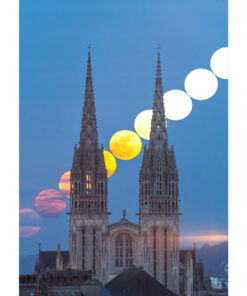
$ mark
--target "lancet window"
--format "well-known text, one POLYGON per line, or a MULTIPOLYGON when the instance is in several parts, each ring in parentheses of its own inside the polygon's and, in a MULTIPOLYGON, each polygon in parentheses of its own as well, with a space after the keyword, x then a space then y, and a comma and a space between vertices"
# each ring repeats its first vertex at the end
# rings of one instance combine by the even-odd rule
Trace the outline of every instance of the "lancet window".
POLYGON ((82 269, 85 269, 85 246, 86 248, 85 243, 85 229, 82 229, 82 269))
POLYGON ((86 175, 86 193, 87 195, 91 195, 92 191, 92 172, 91 170, 87 170, 86 175))
POLYGON ((162 185, 161 178, 161 174, 157 174, 156 177, 156 195, 161 195, 162 191, 162 185))
POLYGON ((133 241, 130 235, 126 234, 121 234, 123 235, 119 235, 116 239, 115 245, 116 247, 115 251, 116 253, 115 266, 118 267, 129 267, 133 266, 133 241))

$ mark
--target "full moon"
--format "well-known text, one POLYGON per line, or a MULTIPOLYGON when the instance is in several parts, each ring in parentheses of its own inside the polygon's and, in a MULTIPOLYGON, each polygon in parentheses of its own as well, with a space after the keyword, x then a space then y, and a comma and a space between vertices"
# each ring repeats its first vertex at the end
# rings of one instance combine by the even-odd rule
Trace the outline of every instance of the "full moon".
POLYGON ((70 180, 71 172, 69 171, 65 172, 61 177, 59 183, 59 190, 68 198, 70 198, 70 180))
POLYGON ((210 62, 210 66, 215 75, 222 79, 228 79, 228 48, 226 47, 225 47, 218 49, 212 56, 210 62))
POLYGON ((196 69, 190 72, 185 79, 185 89, 189 96, 195 99, 200 100, 205 100, 210 98, 216 93, 218 86, 218 81, 215 75, 210 71, 209 70, 200 68, 201 69, 196 69))
POLYGON ((135 130, 139 136, 147 140, 151 139, 150 138, 151 128, 152 114, 152 110, 144 110, 138 114, 134 122, 134 126, 135 130))
POLYGON ((165 111, 166 117, 171 120, 181 120, 185 118, 191 113, 192 107, 192 101, 190 97, 186 92, 179 90, 175 89, 167 92, 163 95, 165 111))
POLYGON ((105 165, 107 172, 107 178, 111 177, 114 173, 116 169, 117 165, 117 163, 115 157, 112 155, 113 154, 105 150, 103 150, 105 165))
POLYGON ((61 192, 58 191, 53 189, 49 189, 42 191, 36 196, 35 201, 35 208, 37 212, 41 215, 45 217, 53 217, 57 216, 63 212, 65 210, 66 206, 66 202, 64 197, 61 192))
MULTIPOLYGON (((137 134, 144 139, 149 140, 150 140, 151 127, 152 115, 152 109, 148 109, 141 112, 136 116, 134 123, 134 127, 137 134)), ((166 121, 166 128, 167 126, 167 119, 166 121)))
POLYGON ((129 130, 121 130, 113 135, 110 140, 109 146, 111 151, 113 155, 119 159, 124 160, 129 160, 135 158, 140 152, 142 148, 142 143, 140 138, 136 133, 129 130))

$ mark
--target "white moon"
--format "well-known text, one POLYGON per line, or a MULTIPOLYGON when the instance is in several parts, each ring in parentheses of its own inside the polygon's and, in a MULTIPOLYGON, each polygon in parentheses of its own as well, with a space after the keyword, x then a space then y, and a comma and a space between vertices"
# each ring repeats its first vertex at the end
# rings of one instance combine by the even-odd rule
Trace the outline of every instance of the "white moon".
POLYGON ((215 75, 210 71, 209 70, 200 68, 201 69, 196 69, 190 72, 185 79, 185 89, 189 96, 195 99, 200 100, 205 100, 210 98, 216 93, 218 86, 218 81, 215 75))
POLYGON ((179 90, 175 89, 167 92, 163 95, 165 111, 165 114, 168 119, 175 120, 181 120, 185 118, 191 113, 192 107, 192 101, 190 97, 186 92, 179 90))
POLYGON ((134 127, 137 134, 141 137, 147 140, 151 139, 150 138, 151 126, 152 115, 152 111, 150 108, 149 110, 145 110, 139 113, 136 117, 134 123, 134 127))
MULTIPOLYGON (((141 112, 136 116, 134 123, 134 127, 137 134, 144 139, 149 140, 150 140, 151 127, 152 115, 153 114, 152 109, 148 109, 141 112)), ((167 120, 166 122, 166 128, 167 126, 167 120)))
POLYGON ((214 52, 214 53, 211 58, 210 63, 211 68, 215 75, 223 79, 228 79, 228 49, 227 47, 223 47, 214 52))

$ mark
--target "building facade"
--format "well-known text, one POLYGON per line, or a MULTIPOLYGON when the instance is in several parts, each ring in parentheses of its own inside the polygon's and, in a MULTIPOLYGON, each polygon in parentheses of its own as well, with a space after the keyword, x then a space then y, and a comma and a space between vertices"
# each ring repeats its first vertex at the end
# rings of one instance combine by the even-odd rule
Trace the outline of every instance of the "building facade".
MULTIPOLYGON (((95 270, 98 279, 104 283, 108 282, 126 268, 134 266, 140 266, 167 288, 179 295, 179 270, 180 266, 179 253, 179 198, 178 173, 173 145, 169 148, 163 97, 160 53, 158 56, 153 105, 153 113, 149 146, 144 148, 143 158, 139 178, 139 224, 128 221, 124 210, 122 220, 109 225, 108 218, 108 187, 107 172, 105 166, 102 145, 99 148, 92 77, 91 57, 89 51, 88 58, 87 72, 79 147, 75 146, 73 162, 71 172, 71 192, 69 217, 70 221, 69 246, 69 262, 70 268, 80 270, 95 270)), ((185 295, 193 295, 193 292, 185 295)))

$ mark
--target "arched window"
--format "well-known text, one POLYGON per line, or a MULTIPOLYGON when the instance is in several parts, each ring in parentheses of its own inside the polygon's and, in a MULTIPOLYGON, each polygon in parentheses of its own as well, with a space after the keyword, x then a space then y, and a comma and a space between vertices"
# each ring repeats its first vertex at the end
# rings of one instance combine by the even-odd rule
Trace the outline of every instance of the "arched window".
POLYGON ((123 265, 123 240, 121 236, 118 236, 116 240, 116 267, 122 267, 123 265))
POLYGON ((130 235, 123 233, 116 238, 116 243, 115 241, 116 247, 116 253, 115 266, 118 267, 129 267, 133 266, 133 241, 130 235))
POLYGON ((104 183, 102 181, 101 186, 101 195, 105 194, 104 193, 104 183))
POLYGON ((82 268, 84 271, 85 267, 85 243, 86 245, 85 240, 85 230, 83 227, 82 232, 82 268))
POLYGON ((147 183, 145 183, 145 193, 143 194, 147 195, 147 183))
POLYGON ((162 185, 161 181, 162 183, 161 178, 161 174, 157 174, 156 177, 156 195, 161 195, 162 191, 161 190, 162 188, 161 183, 162 185))
POLYGON ((172 183, 172 195, 176 194, 175 193, 175 185, 176 184, 172 183))
POLYGON ((93 228, 93 262, 92 267, 94 271, 96 268, 96 263, 95 265, 96 261, 96 230, 97 229, 93 228))
POLYGON ((91 170, 87 170, 86 173, 86 193, 87 195, 91 195, 92 191, 92 172, 91 170))
POLYGON ((125 261, 125 265, 126 267, 130 267, 133 266, 133 250, 132 245, 133 243, 131 237, 129 235, 126 237, 125 244, 125 254, 126 256, 125 261))

